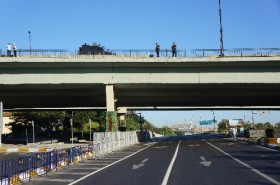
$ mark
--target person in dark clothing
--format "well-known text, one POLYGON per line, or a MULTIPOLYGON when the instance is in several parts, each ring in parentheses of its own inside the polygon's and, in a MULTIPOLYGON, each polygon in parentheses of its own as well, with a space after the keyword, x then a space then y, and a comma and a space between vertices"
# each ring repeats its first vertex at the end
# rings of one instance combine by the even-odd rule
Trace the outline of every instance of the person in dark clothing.
POLYGON ((14 56, 15 57, 17 57, 17 48, 14 42, 12 45, 14 56))
POLYGON ((174 41, 173 44, 171 48, 172 48, 172 57, 175 57, 173 56, 177 57, 177 53, 176 44, 174 41))
POLYGON ((159 57, 160 47, 160 46, 157 42, 156 44, 156 48, 155 49, 157 56, 158 57, 159 57))

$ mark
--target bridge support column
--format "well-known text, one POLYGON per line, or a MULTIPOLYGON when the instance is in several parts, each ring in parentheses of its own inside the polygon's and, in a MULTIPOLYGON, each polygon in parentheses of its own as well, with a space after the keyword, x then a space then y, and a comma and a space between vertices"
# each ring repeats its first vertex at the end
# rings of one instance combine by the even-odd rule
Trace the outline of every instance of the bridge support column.
POLYGON ((115 111, 115 102, 113 85, 106 85, 106 105, 107 109, 106 116, 106 131, 110 132, 114 131, 118 131, 118 120, 117 111, 115 111))

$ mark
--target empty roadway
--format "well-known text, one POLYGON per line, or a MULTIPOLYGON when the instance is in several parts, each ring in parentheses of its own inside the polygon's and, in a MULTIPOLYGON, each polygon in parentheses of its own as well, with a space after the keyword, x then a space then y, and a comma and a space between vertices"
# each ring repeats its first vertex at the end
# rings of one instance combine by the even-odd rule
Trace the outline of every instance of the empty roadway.
POLYGON ((135 145, 136 147, 125 150, 110 154, 104 159, 90 160, 83 163, 83 164, 64 169, 58 173, 53 173, 41 180, 41 177, 31 182, 33 184, 53 185, 58 184, 108 184, 113 185, 126 184, 141 185, 146 184, 161 185, 168 184, 219 185, 233 185, 280 184, 280 153, 276 150, 270 150, 238 142, 233 142, 230 140, 214 137, 210 135, 198 135, 194 136, 174 137, 164 139, 156 144, 152 143, 135 145), (109 162, 108 158, 115 156, 123 157, 118 163, 111 159, 111 164, 106 167, 109 162), (131 155, 133 151, 138 153, 131 155))

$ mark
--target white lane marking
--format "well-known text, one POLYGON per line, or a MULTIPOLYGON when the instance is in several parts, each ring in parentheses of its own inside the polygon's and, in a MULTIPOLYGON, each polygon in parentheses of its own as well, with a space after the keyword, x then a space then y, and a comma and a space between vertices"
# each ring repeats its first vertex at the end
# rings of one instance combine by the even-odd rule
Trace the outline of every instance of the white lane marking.
POLYGON ((132 169, 135 170, 140 168, 141 167, 145 166, 146 165, 145 162, 146 162, 150 159, 146 158, 143 160, 142 161, 142 162, 138 164, 134 165, 133 165, 132 169))
POLYGON ((280 182, 279 182, 265 174, 254 168, 247 164, 232 156, 226 152, 210 143, 206 141, 206 143, 213 147, 214 148, 221 152, 227 156, 231 158, 237 162, 248 168, 254 172, 268 180, 273 183, 277 185, 280 185, 280 182))
POLYGON ((157 143, 154 143, 142 149, 127 156, 109 165, 99 169, 81 178, 76 180, 76 181, 73 182, 68 184, 68 185, 72 185, 77 183, 88 177, 93 175, 99 172, 100 171, 101 171, 109 167, 122 161, 142 151, 143 150, 144 150, 157 143))
POLYGON ((199 163, 205 166, 208 167, 211 165, 212 161, 207 161, 205 157, 204 156, 200 156, 201 162, 199 163))
POLYGON ((273 149, 269 148, 256 145, 253 146, 264 149, 271 151, 278 152, 278 150, 273 149))
POLYGON ((181 140, 180 140, 175 151, 174 155, 168 168, 166 172, 165 176, 161 185, 166 185, 168 181, 171 171, 177 156, 180 143, 181 143, 181 140))
POLYGON ((160 146, 156 147, 153 148, 157 149, 163 149, 169 147, 167 146, 160 146))

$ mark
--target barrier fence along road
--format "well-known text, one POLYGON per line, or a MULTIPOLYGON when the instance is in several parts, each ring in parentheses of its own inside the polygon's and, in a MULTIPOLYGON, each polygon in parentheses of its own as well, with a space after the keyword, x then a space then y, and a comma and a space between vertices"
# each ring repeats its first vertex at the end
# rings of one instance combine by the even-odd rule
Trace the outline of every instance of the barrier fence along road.
POLYGON ((36 178, 38 176, 46 175, 52 171, 56 171, 60 168, 69 166, 71 164, 77 163, 81 161, 85 160, 89 158, 101 157, 103 155, 138 143, 136 132, 108 132, 104 133, 93 133, 94 139, 92 144, 86 144, 79 146, 69 148, 65 149, 54 150, 49 152, 38 153, 30 155, 17 157, 7 160, 0 160, 0 185, 5 185, 16 184, 36 178))

